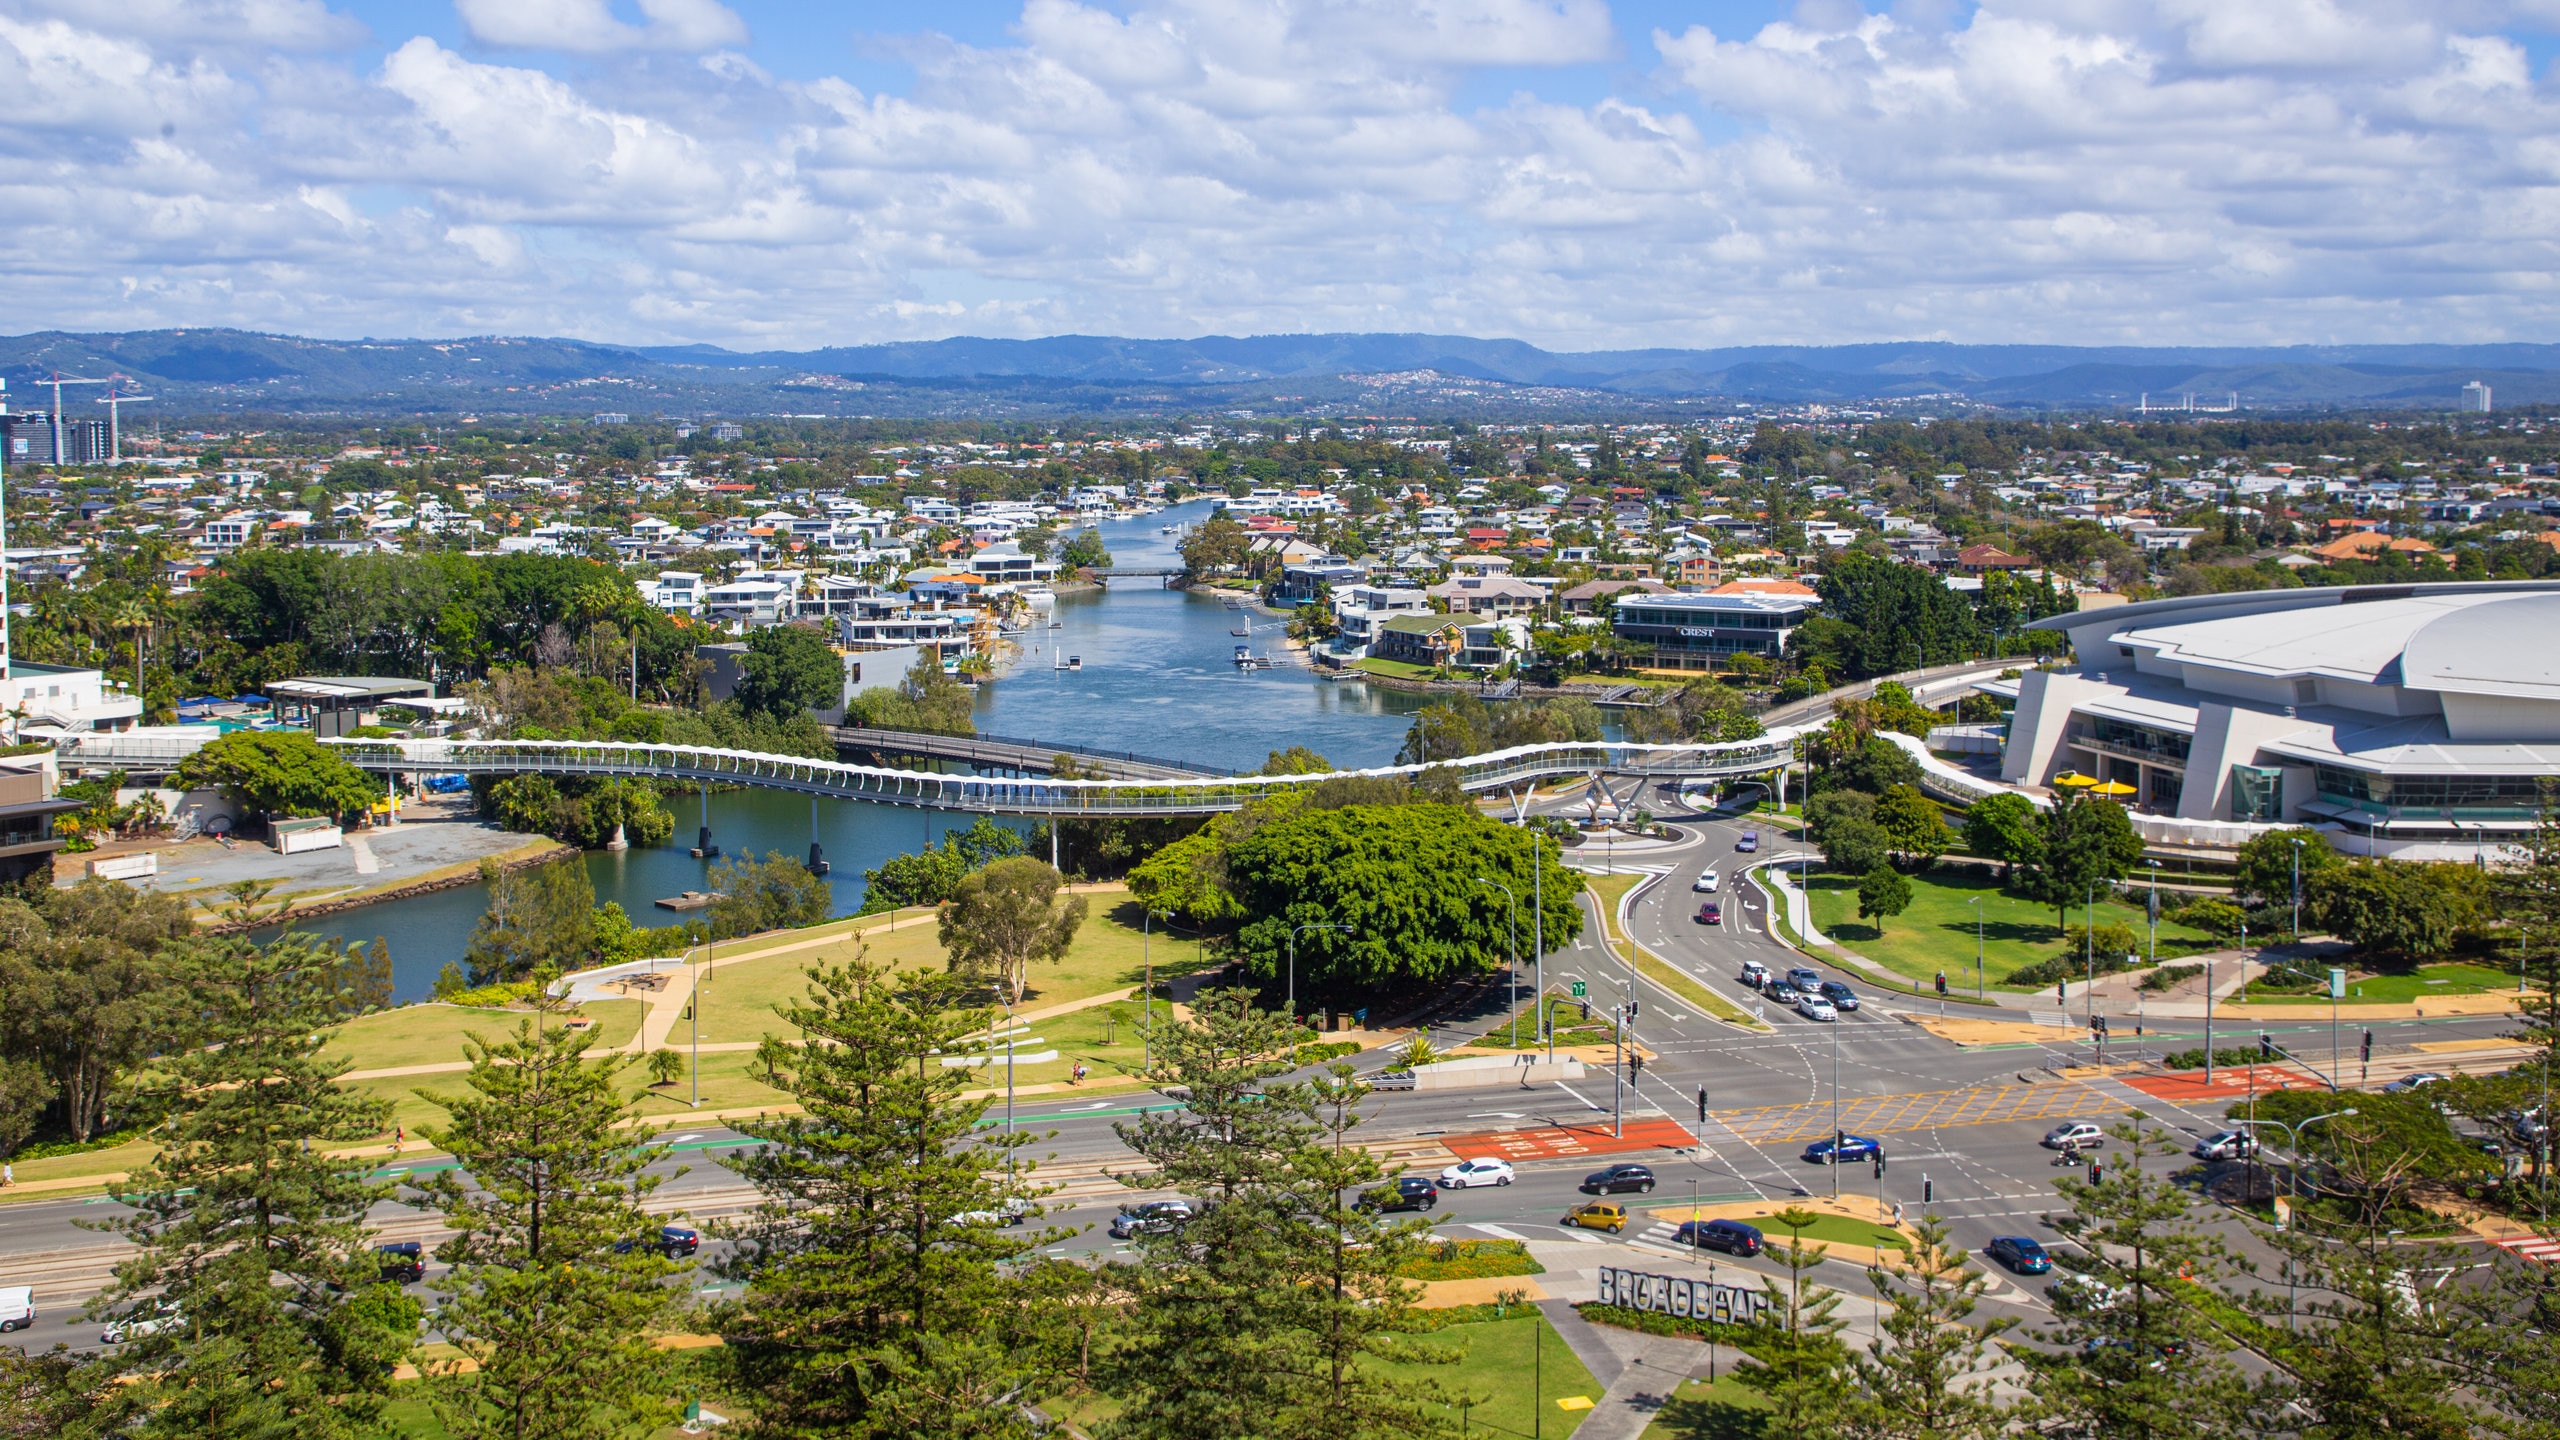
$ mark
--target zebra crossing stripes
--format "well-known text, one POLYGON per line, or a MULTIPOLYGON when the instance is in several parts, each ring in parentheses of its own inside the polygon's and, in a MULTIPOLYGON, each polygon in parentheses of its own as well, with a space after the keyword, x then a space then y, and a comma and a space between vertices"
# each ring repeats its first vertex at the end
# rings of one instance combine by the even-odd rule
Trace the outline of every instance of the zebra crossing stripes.
POLYGON ((2560 1260, 2560 1240, 2539 1236, 2526 1236, 2495 1241, 2498 1246, 2525 1259, 2547 1264, 2560 1260))

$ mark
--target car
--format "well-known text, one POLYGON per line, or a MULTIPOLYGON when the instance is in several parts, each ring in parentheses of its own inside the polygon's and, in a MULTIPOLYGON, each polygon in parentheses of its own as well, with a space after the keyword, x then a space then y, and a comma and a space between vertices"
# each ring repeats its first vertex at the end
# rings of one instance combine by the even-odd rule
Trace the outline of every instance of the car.
POLYGON ((963 1212, 952 1216, 948 1223, 955 1225, 981 1225, 995 1227, 1009 1227, 1025 1223, 1033 1212, 1033 1204, 1023 1196, 1007 1197, 998 1208, 963 1212))
POLYGON ((1985 1253, 2015 1273, 2032 1275, 2047 1273, 2053 1268, 2051 1258, 2039 1242, 2031 1237, 2015 1236, 2001 1236, 1993 1238, 1985 1248, 1985 1253))
POLYGON ((381 1243, 373 1248, 381 1280, 397 1284, 412 1283, 423 1279, 425 1274, 424 1252, 422 1241, 381 1243))
POLYGON ((110 1321, 100 1334, 100 1344, 119 1345, 134 1339, 144 1338, 180 1326, 184 1320, 178 1306, 163 1303, 148 1312, 136 1312, 110 1321))
POLYGON ((2441 1072, 2422 1072, 2408 1074, 2381 1087, 2384 1094, 2403 1094, 2446 1081, 2451 1077, 2441 1072))
POLYGON ((1784 1006, 1792 1007, 1799 997, 1799 992, 1785 981, 1772 979, 1764 988, 1764 993, 1772 1000, 1784 1006))
POLYGON ((619 1241, 614 1247, 615 1253, 627 1253, 640 1248, 654 1249, 667 1258, 672 1259, 692 1256, 698 1251, 700 1242, 699 1232, 689 1227, 669 1225, 662 1227, 653 1241, 619 1241))
POLYGON ((1359 1200, 1361 1206, 1374 1212, 1429 1211, 1436 1207, 1439 1189, 1429 1178, 1418 1176, 1399 1177, 1392 1185, 1380 1185, 1363 1192, 1359 1200))
POLYGON ((2191 1156, 2199 1160, 2210 1161, 2246 1160, 2257 1153, 2259 1145, 2254 1135, 2246 1130, 2222 1130, 2207 1136, 2190 1149, 2191 1156))
POLYGON ((1755 989, 1759 989, 1766 985, 1770 978, 1770 973, 1762 962, 1754 960, 1747 960, 1742 963, 1740 972, 1737 978, 1740 983, 1755 989))
POLYGON ((1839 1011, 1854 1012, 1859 1009, 1859 998, 1849 985, 1840 981, 1823 981, 1819 987, 1819 993, 1839 1011))
MULTIPOLYGON (((1844 1133, 1836 1139, 1838 1162, 1865 1161, 1881 1156, 1884 1152, 1882 1142, 1874 1138, 1844 1133)), ((1806 1146, 1802 1158, 1809 1163, 1834 1163, 1835 1138, 1826 1137, 1806 1146)))
POLYGON ((1711 925, 1720 924, 1721 914, 1719 902, 1709 901, 1700 907, 1695 917, 1698 923, 1711 925))
POLYGON ((1819 1022, 1832 1022, 1838 1020, 1838 1011, 1828 1000, 1816 993, 1800 993, 1795 1003, 1796 1013, 1809 1020, 1819 1022))
POLYGON ((1785 977, 1788 983, 1800 992, 1815 992, 1821 988, 1823 981, 1819 973, 1811 968, 1799 966, 1790 968, 1785 977))
POLYGON ((1759 838, 1756 830, 1745 830, 1737 842, 1736 851, 1742 853, 1756 853, 1759 847, 1759 838))
POLYGON ((1589 1229, 1605 1230, 1614 1233, 1623 1231, 1629 1219, 1625 1205, 1610 1201, 1591 1201, 1575 1207, 1560 1220, 1561 1225, 1589 1229))
POLYGON ((1747 1257, 1760 1254, 1763 1248, 1763 1233, 1755 1227, 1737 1220, 1685 1221, 1674 1235, 1674 1243, 1747 1257))
POLYGON ((1163 1200, 1147 1202, 1125 1208, 1115 1215, 1108 1232, 1114 1239, 1130 1239, 1141 1235, 1174 1233, 1194 1217, 1190 1203, 1179 1200, 1163 1200))
POLYGON ((1656 1176, 1647 1166, 1634 1163, 1617 1163, 1585 1176, 1579 1187, 1585 1191, 1600 1194, 1609 1194, 1630 1191, 1649 1193, 1656 1187, 1656 1176))
POLYGON ((2104 1311, 2113 1308, 2127 1298, 2127 1292, 2093 1276, 2077 1273, 2065 1273, 2046 1287, 2046 1296, 2066 1310, 2075 1308, 2088 1312, 2104 1311))
POLYGON ((2043 1148, 2058 1150, 2067 1147, 2082 1149, 2102 1145, 2107 1137, 2103 1128, 2092 1122, 2065 1122, 2049 1130, 2040 1142, 2043 1148))
POLYGON ((1514 1167, 1507 1161, 1492 1157, 1478 1157, 1446 1168, 1437 1179, 1441 1190, 1468 1188, 1487 1185, 1506 1186, 1512 1184, 1515 1177, 1514 1167))
POLYGON ((1716 869, 1708 868, 1700 873, 1693 883, 1693 893, 1714 893, 1719 889, 1720 877, 1716 869))
POLYGON ((38 1315, 31 1286, 0 1287, 0 1335, 34 1325, 38 1315))

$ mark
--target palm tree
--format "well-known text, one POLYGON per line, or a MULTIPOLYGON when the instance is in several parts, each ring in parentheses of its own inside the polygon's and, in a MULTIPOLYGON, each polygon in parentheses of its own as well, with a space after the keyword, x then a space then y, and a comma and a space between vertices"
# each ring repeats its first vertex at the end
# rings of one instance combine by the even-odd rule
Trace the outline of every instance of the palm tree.
POLYGON ((134 691, 138 697, 144 691, 144 640, 154 621, 149 609, 139 597, 130 597, 115 605, 107 621, 110 626, 129 635, 133 646, 135 670, 134 691))

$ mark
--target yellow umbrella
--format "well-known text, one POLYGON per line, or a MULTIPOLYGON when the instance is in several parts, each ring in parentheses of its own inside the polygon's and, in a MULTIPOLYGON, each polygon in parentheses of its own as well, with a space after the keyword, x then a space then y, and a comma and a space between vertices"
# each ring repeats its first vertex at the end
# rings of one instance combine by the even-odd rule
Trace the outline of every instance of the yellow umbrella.
POLYGON ((2096 778, 2080 774, 2075 771, 2065 771, 2055 777, 2052 783, 2057 786, 2072 788, 2094 787, 2100 783, 2096 778))
POLYGON ((2112 781, 2095 786, 2090 793, 2111 798, 2130 796, 2138 793, 2134 786, 2121 782, 2112 781))

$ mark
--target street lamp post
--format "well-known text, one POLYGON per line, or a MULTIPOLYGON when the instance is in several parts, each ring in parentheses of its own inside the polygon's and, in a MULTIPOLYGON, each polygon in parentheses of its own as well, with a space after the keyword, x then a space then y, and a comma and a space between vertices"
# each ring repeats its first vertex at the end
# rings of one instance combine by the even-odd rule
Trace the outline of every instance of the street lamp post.
POLYGON ((1983 912, 1981 908, 1983 896, 1974 896, 1968 902, 1976 909, 1977 929, 1977 1000, 1985 998, 1984 963, 1983 912))
POLYGON ((2298 947, 2300 943, 2300 927, 2301 885, 2300 864, 2303 840, 2297 837, 2291 839, 2291 943, 2298 947))
MULTIPOLYGON (((2298 1199, 2301 1193, 2300 1179, 2301 1159, 2299 1148, 2299 1131, 2326 1120, 2355 1116, 2358 1112, 2353 1106, 2310 1117, 2293 1126, 2277 1120, 2246 1120, 2239 1122, 2244 1128, 2271 1126, 2286 1129, 2288 1136, 2288 1149, 2293 1155, 2293 1162, 2289 1169, 2288 1183, 2298 1199)), ((2287 1264, 2288 1296, 2288 1329, 2295 1328, 2296 1279, 2289 1259, 2287 1264)))
POLYGON ((1518 987, 1516 929, 1516 894, 1510 886, 1479 875, 1476 883, 1504 891, 1509 903, 1510 988, 1511 1044, 1517 1049, 1517 991, 1518 987))
POLYGON ((1539 1032, 1545 1044, 1549 1063, 1553 1062, 1553 1044, 1551 1016, 1543 982, 1543 912, 1542 889, 1544 832, 1532 831, 1533 911, 1533 959, 1536 970, 1537 997, 1540 1008, 1539 1032))
POLYGON ((1348 925, 1319 922, 1310 922, 1296 927, 1290 933, 1287 1013, 1294 1024, 1297 1017, 1294 998, 1294 964, 1295 942, 1298 934, 1308 929, 1324 929, 1348 932, 1353 928, 1348 925))

